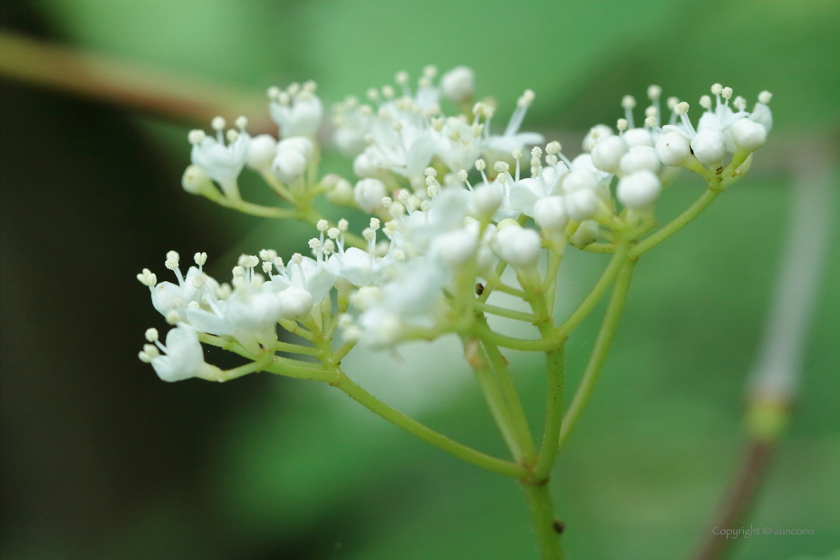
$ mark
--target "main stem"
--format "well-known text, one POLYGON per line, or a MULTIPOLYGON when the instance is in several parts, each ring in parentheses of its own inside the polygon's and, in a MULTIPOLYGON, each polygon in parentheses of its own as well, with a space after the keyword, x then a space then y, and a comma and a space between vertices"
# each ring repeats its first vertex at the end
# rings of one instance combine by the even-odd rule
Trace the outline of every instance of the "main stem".
POLYGON ((522 482, 523 487, 526 493, 531 513, 533 526, 536 532, 537 543, 542 560, 563 560, 565 556, 558 537, 563 527, 554 519, 553 506, 547 481, 542 483, 536 482, 522 482))

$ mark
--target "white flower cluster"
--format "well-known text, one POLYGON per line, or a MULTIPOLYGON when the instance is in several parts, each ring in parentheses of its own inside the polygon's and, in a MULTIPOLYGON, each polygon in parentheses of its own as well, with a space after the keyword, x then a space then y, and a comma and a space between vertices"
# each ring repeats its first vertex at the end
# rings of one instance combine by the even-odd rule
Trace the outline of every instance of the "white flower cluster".
POLYGON ((236 180, 244 165, 298 191, 319 187, 333 203, 354 206, 373 216, 353 247, 346 219, 334 226, 322 219, 315 224, 319 235, 310 241, 311 257, 296 252, 286 264, 273 249, 240 257, 231 284, 217 282, 202 270, 207 254, 199 253, 184 277, 175 251, 168 253, 165 266, 174 272, 179 283, 160 282, 147 268, 137 278, 151 290, 153 306, 174 326, 163 347, 152 328, 140 358, 151 363, 161 378, 171 381, 192 377, 214 378, 218 370, 204 362, 199 341, 202 332, 236 342, 254 357, 274 349, 278 328, 318 327, 326 316, 336 316, 344 338, 372 348, 389 348, 405 339, 430 333, 452 321, 453 301, 474 296, 475 282, 492 280, 500 260, 523 276, 539 277, 536 264, 545 248, 560 253, 567 243, 583 248, 601 239, 603 230, 652 220, 653 207, 664 185, 680 167, 698 172, 711 181, 724 181, 724 158, 732 153, 731 175, 764 143, 772 124, 769 92, 762 92, 752 112, 747 112, 745 100, 717 83, 699 101, 705 111, 695 128, 688 117, 688 104, 670 97, 668 125, 660 109, 661 88, 650 85, 643 124, 636 127, 633 112, 637 101, 628 95, 620 102, 626 113, 615 128, 598 124, 585 136, 582 153, 570 160, 558 142, 545 142, 540 134, 518 132, 535 94, 526 89, 502 135, 491 134, 490 125, 495 109, 488 101, 473 103, 475 74, 464 66, 448 71, 436 86, 437 68, 428 66, 412 92, 406 72, 397 73, 396 85, 368 91, 369 105, 350 97, 334 108, 334 142, 340 150, 354 157, 355 184, 332 174, 311 185, 306 172, 314 163, 323 110, 314 83, 269 89, 271 115, 280 127, 281 139, 266 135, 249 138, 243 117, 223 138, 224 119, 214 119, 215 140, 200 131, 191 131, 192 163, 183 180, 188 192, 239 199, 236 180), (442 97, 462 108, 460 114, 446 117, 441 106, 442 97), (530 177, 522 177, 522 161, 528 145, 530 177), (209 181, 217 181, 221 194, 209 181))

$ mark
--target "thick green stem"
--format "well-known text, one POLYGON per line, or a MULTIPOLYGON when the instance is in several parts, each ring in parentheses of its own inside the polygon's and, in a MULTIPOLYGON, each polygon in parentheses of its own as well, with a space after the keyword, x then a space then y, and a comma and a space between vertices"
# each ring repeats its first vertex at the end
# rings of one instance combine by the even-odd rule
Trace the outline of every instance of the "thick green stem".
POLYGON ((630 258, 636 258, 659 244, 680 230, 702 213, 720 194, 722 191, 716 189, 708 188, 701 197, 675 219, 648 237, 638 243, 630 252, 630 258))
POLYGON ((433 430, 385 404, 377 399, 343 374, 341 374, 339 379, 335 386, 349 396, 376 414, 411 434, 434 446, 463 460, 483 468, 509 477, 521 479, 528 475, 525 468, 519 465, 490 456, 457 442, 433 430))
POLYGON ((563 406, 565 382, 565 357, 564 344, 557 349, 546 353, 547 386, 545 420, 542 442, 538 459, 533 472, 533 479, 538 482, 547 482, 558 451, 559 436, 563 417, 563 406))
POLYGON ((529 483, 523 482, 522 486, 526 492, 529 506, 531 511, 532 521, 536 535, 538 547, 543 560, 563 560, 564 554, 560 544, 559 535, 562 526, 554 519, 553 507, 548 484, 544 483, 529 483))
POLYGON ((559 435, 558 450, 563 447, 578 421, 583 410, 586 406, 594 388, 609 351, 624 307, 631 282, 635 261, 630 260, 623 265, 618 275, 611 299, 604 317, 601 328, 586 370, 569 408, 564 417, 559 435))

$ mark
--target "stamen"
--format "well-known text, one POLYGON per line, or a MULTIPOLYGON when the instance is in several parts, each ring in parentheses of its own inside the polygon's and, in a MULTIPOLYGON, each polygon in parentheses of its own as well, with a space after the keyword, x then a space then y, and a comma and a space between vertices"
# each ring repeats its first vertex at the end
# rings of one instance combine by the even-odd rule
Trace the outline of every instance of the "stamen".
POLYGON ((206 133, 203 130, 195 129, 189 132, 188 136, 188 140, 190 144, 195 145, 202 143, 206 137, 206 133))
POLYGON ((273 261, 277 256, 277 252, 273 250, 264 249, 259 252, 259 256, 261 260, 266 261, 273 261))
POLYGON ((635 128, 633 114, 632 110, 636 107, 636 101, 634 97, 630 95, 625 95, 622 99, 621 104, 625 111, 625 117, 628 124, 630 128, 635 128))
POLYGON ((674 108, 674 113, 680 116, 681 121, 688 131, 692 137, 696 135, 696 132, 692 124, 687 115, 689 108, 689 104, 686 102, 681 102, 674 108))

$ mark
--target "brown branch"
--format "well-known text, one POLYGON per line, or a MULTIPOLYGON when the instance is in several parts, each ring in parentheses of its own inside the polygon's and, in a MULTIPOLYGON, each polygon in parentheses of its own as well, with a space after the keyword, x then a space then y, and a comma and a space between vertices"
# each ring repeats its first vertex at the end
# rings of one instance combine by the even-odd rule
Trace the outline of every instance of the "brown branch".
POLYGON ((92 53, 66 46, 48 43, 7 31, 0 31, 0 77, 57 90, 78 96, 190 124, 206 125, 215 116, 220 114, 231 119, 243 113, 250 121, 249 130, 253 133, 268 131, 276 132, 276 128, 267 118, 266 99, 258 93, 129 61, 92 53))
POLYGON ((730 551, 730 547, 738 539, 726 538, 726 534, 720 534, 723 530, 730 529, 735 530, 741 526, 748 513, 763 479, 775 448, 775 442, 761 439, 753 439, 747 443, 740 466, 713 524, 708 529, 708 536, 693 558, 697 560, 723 560, 730 551))

